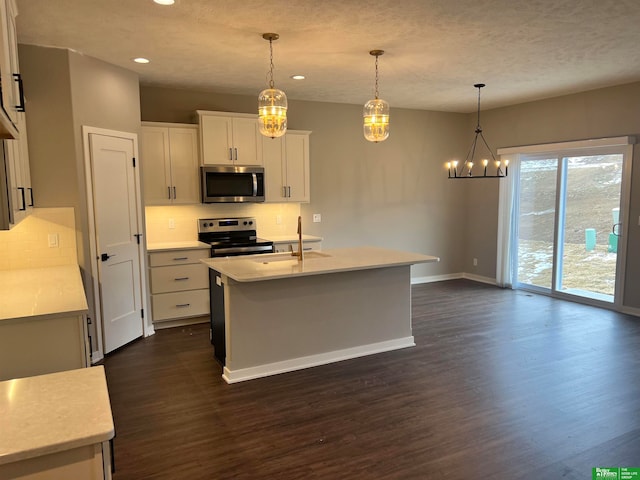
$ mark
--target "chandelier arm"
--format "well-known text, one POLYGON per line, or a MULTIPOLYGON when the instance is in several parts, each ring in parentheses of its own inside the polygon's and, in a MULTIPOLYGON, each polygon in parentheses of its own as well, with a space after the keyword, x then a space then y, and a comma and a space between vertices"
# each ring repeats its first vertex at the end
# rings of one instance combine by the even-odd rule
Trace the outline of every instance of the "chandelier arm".
POLYGON ((496 159, 487 142, 481 130, 479 133, 481 137, 483 142, 490 154, 494 162, 496 159))
POLYGON ((478 134, 477 132, 476 134, 463 164, 462 164, 459 176, 463 176, 464 172, 465 164, 466 166, 471 159, 472 162, 475 154, 475 152, 477 142, 478 134))

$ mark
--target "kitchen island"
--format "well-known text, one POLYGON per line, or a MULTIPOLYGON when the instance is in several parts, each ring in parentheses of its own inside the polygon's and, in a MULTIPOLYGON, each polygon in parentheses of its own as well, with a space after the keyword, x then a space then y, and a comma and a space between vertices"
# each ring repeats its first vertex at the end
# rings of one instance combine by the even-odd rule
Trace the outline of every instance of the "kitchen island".
POLYGON ((224 365, 223 378, 229 383, 242 381, 407 347, 415 346, 411 323, 410 265, 440 261, 436 257, 375 247, 359 247, 307 252, 302 262, 289 254, 267 254, 202 260, 210 269, 212 331, 216 357, 224 365))

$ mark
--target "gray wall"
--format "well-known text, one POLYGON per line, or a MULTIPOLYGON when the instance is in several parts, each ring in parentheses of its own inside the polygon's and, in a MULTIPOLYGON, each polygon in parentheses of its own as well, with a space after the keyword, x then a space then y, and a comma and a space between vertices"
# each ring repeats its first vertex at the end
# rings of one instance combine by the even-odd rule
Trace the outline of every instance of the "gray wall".
MULTIPOLYGON (((322 213, 322 223, 305 225, 305 233, 323 236, 325 248, 364 245, 384 246, 435 255, 442 258, 442 263, 412 267, 414 277, 461 272, 465 238, 464 212, 466 193, 460 182, 446 182, 445 160, 460 155, 467 147, 467 115, 398 109, 391 109, 391 135, 387 141, 377 144, 368 143, 362 135, 362 106, 289 100, 289 129, 312 130, 310 145, 311 173, 311 203, 302 205, 302 212, 306 219, 313 213, 322 213)), ((195 123, 194 110, 205 110, 256 113, 256 97, 238 96, 157 87, 141 86, 142 121, 195 123)))
MULTIPOLYGON (((81 125, 137 133, 140 127, 139 85, 137 74, 76 52, 60 49, 19 44, 19 58, 24 81, 25 95, 28 100, 27 113, 28 141, 35 205, 39 207, 74 207, 77 233, 78 263, 81 268, 91 317, 95 318, 93 299, 93 276, 98 274, 91 271, 84 151, 81 125)), ((92 338, 98 338, 92 330, 92 338)))
MULTIPOLYGON (((504 147, 640 134, 640 83, 624 85, 481 112, 481 123, 489 145, 495 149, 504 147)), ((472 257, 479 258, 477 274, 495 279, 496 270, 498 195, 497 184, 486 180, 467 182, 467 233, 466 253, 462 267, 464 271, 473 272, 472 257)), ((640 228, 637 220, 640 215, 640 168, 633 168, 629 219, 626 219, 629 248, 627 254, 624 305, 640 309, 640 296, 637 289, 640 284, 640 258, 637 254, 637 247, 640 243, 640 228)), ((637 166, 639 152, 635 146, 633 165, 637 166)), ((471 133, 475 122, 475 118, 469 120, 468 128, 471 133)))

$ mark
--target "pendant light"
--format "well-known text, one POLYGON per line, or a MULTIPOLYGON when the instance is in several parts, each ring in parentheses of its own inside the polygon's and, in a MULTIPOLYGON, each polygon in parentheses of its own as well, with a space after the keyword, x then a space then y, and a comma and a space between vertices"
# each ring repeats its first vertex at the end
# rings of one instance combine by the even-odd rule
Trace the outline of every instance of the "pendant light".
POLYGON ((286 94, 281 90, 274 88, 273 71, 273 41, 279 38, 278 33, 264 33, 262 37, 269 41, 270 53, 269 87, 260 93, 258 99, 259 129, 262 135, 273 138, 280 137, 286 133, 287 127, 287 110, 288 106, 286 94))
POLYGON ((455 160, 446 163, 446 167, 448 171, 448 177, 452 179, 485 178, 500 178, 508 176, 508 160, 504 160, 503 164, 495 158, 491 149, 485 139, 480 124, 480 96, 481 88, 485 87, 485 84, 479 83, 473 86, 478 89, 478 98, 477 125, 475 131, 475 136, 464 163, 458 168, 459 161, 455 160), (478 137, 480 137, 488 152, 492 159, 492 170, 495 166, 495 174, 487 174, 487 169, 489 164, 489 160, 485 158, 480 162, 483 167, 483 171, 481 175, 473 176, 474 156, 475 158, 478 137), (500 165, 504 165, 504 173, 500 165))
POLYGON ((375 56, 375 98, 369 101, 364 105, 363 114, 363 126, 364 136, 366 140, 377 143, 386 140, 389 135, 389 105, 386 101, 379 98, 378 85, 378 58, 385 52, 382 50, 370 50, 370 55, 375 56))

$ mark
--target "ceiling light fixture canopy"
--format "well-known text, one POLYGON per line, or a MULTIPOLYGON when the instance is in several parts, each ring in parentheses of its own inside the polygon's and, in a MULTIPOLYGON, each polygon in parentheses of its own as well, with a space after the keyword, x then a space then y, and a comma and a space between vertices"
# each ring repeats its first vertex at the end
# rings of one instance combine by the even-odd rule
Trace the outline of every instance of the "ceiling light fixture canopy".
POLYGON ((288 104, 286 94, 281 90, 274 88, 273 71, 274 67, 273 60, 273 41, 279 38, 278 33, 264 33, 262 37, 269 41, 270 53, 269 87, 260 93, 258 99, 258 109, 260 133, 265 136, 273 138, 282 136, 286 133, 287 127, 287 112, 288 104))
POLYGON ((481 88, 485 87, 485 84, 479 83, 473 86, 478 89, 478 98, 477 125, 475 131, 475 136, 465 160, 458 170, 459 161, 455 160, 446 163, 449 178, 454 179, 477 178, 500 178, 508 176, 508 159, 502 163, 496 159, 492 151, 484 137, 480 122, 480 96, 481 88), (480 161, 483 167, 483 175, 473 176, 474 158, 476 153, 476 149, 479 136, 492 159, 492 170, 495 166, 495 174, 487 174, 489 160, 485 158, 480 161), (504 172, 500 168, 504 164, 504 172))
POLYGON ((363 130, 365 139, 369 141, 377 143, 386 140, 389 135, 389 105, 386 101, 379 98, 378 83, 378 58, 385 53, 383 50, 370 50, 370 55, 375 56, 375 98, 369 101, 364 105, 363 112, 363 130))

